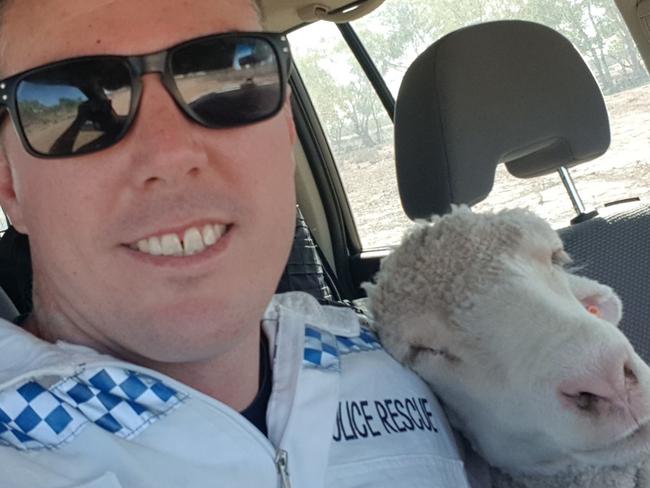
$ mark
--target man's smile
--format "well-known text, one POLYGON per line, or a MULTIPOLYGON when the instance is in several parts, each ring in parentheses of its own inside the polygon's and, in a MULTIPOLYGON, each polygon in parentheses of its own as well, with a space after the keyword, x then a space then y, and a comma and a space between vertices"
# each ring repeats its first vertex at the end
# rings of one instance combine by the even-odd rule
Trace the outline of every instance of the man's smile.
POLYGON ((227 231, 229 226, 222 224, 213 224, 209 223, 204 225, 188 227, 178 232, 169 232, 161 234, 149 236, 127 245, 131 249, 154 256, 173 256, 177 257, 198 254, 215 245, 227 231))

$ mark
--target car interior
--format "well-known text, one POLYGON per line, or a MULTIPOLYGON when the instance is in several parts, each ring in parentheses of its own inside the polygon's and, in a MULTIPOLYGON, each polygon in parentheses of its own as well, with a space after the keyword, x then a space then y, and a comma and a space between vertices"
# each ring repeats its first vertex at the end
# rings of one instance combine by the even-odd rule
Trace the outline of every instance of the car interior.
MULTIPOLYGON (((572 190, 573 184, 568 168, 585 165, 607 151, 610 141, 610 124, 603 96, 591 70, 566 38, 549 28, 521 20, 486 22, 466 27, 439 38, 409 66, 396 98, 392 95, 350 23, 382 7, 383 0, 324 0, 318 3, 301 0, 263 0, 262 6, 265 29, 289 34, 315 22, 335 22, 394 125, 395 175, 404 212, 413 220, 448 212, 453 204, 475 205, 491 193, 498 165, 504 165, 514 177, 529 179, 559 172, 576 210, 576 218, 559 232, 574 260, 576 272, 610 285, 620 294, 626 309, 621 327, 646 362, 650 357, 650 333, 642 326, 650 316, 650 306, 643 300, 644 282, 650 274, 643 269, 650 256, 644 237, 650 223, 650 208, 643 203, 604 214, 586 210, 572 190)), ((294 247, 277 292, 303 290, 326 302, 361 306, 364 294, 361 284, 371 280, 391 247, 367 249, 363 247, 333 153, 299 67, 291 73, 292 106, 300 142, 295 147, 298 212, 294 247)), ((12 320, 31 309, 31 270, 28 239, 9 226, 0 239, 0 317, 12 320)), ((641 58, 650 63, 650 1, 617 0, 616 4, 640 52, 641 58)))

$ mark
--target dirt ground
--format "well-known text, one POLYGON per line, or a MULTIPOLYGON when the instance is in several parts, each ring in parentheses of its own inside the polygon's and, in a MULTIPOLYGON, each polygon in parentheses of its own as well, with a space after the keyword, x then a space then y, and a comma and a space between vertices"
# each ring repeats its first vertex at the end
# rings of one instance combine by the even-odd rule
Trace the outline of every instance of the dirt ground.
MULTIPOLYGON (((570 170, 587 210, 603 207, 605 203, 632 197, 640 197, 642 201, 650 201, 650 84, 641 87, 605 97, 610 117, 612 143, 609 150, 598 159, 575 167, 570 170)), ((365 249, 397 244, 410 222, 401 209, 395 178, 392 145, 392 140, 377 148, 345 152, 346 156, 339 167, 365 249)), ((475 206, 475 210, 485 211, 509 207, 526 207, 549 220, 554 227, 565 227, 575 214, 571 203, 557 174, 531 179, 519 179, 511 176, 502 165, 498 171, 494 188, 488 199, 475 206)))

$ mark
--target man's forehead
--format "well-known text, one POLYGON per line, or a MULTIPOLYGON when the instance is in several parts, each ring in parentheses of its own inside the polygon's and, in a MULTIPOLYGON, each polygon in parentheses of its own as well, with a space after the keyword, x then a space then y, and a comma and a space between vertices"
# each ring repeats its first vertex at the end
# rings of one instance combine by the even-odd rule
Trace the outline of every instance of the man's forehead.
POLYGON ((250 0, 128 0, 15 0, 10 2, 2 20, 2 59, 0 68, 6 76, 49 62, 75 56, 97 54, 139 54, 160 50, 187 39, 217 32, 260 30, 256 11, 250 0))

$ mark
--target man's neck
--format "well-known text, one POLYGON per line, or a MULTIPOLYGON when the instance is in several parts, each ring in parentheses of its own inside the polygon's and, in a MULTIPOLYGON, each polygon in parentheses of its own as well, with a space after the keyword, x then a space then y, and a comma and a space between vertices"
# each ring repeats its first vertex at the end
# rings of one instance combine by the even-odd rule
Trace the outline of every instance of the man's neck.
POLYGON ((141 365, 160 372, 228 405, 237 411, 241 411, 248 407, 258 393, 259 387, 259 363, 260 337, 259 333, 248 338, 236 347, 217 357, 204 361, 189 363, 161 363, 146 361, 140 361, 141 365))
POLYGON ((259 388, 259 353, 261 328, 252 328, 255 332, 239 340, 230 348, 211 358, 199 361, 187 362, 161 362, 104 345, 86 337, 80 337, 62 332, 58 333, 41 325, 42 320, 32 314, 24 323, 24 329, 43 340, 53 343, 60 341, 87 346, 100 352, 162 373, 224 403, 237 411, 243 410, 254 400, 259 388))

